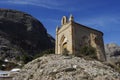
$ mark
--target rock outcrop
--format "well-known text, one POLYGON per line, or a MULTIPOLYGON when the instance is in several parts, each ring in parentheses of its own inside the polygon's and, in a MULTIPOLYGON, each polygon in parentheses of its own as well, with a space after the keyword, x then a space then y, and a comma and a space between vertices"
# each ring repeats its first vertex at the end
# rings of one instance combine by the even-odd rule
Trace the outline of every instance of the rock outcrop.
POLYGON ((105 46, 105 50, 108 63, 109 62, 118 63, 119 62, 120 64, 120 46, 118 46, 118 45, 114 43, 109 43, 111 44, 106 44, 105 46))
POLYGON ((5 59, 5 58, 9 59, 13 59, 13 61, 20 58, 19 56, 24 55, 22 54, 27 54, 32 56, 38 53, 39 53, 44 50, 49 49, 54 47, 54 39, 48 34, 46 29, 44 27, 41 22, 40 22, 36 19, 30 15, 26 13, 14 10, 6 9, 0 9, 0 59, 5 59))
POLYGON ((36 59, 31 62, 30 62, 24 66, 22 70, 21 70, 19 74, 16 75, 15 80, 120 80, 120 74, 117 72, 112 68, 98 61, 92 60, 86 60, 82 58, 76 57, 65 56, 59 55, 46 55, 48 56, 44 56, 36 59))

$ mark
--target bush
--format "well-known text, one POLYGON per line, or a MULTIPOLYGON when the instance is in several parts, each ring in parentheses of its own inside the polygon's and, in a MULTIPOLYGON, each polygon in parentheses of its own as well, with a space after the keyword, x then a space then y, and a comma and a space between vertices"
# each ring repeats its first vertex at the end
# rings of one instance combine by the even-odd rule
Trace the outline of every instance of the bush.
POLYGON ((3 70, 5 68, 1 65, 4 64, 4 61, 0 60, 0 70, 3 70))
POLYGON ((95 48, 94 48, 90 46, 82 46, 80 49, 79 54, 76 54, 76 56, 78 56, 86 58, 92 58, 97 59, 96 52, 95 48))
POLYGON ((4 70, 5 68, 5 66, 4 68, 1 64, 0 66, 0 70, 4 70))
POLYGON ((105 63, 105 65, 110 66, 110 67, 115 69, 116 71, 120 73, 120 66, 118 66, 114 63, 110 62, 109 63, 105 63))
POLYGON ((55 50, 53 49, 49 49, 44 51, 40 54, 44 54, 42 55, 47 54, 54 54, 55 52, 55 50))
POLYGON ((63 55, 68 56, 69 56, 69 51, 65 48, 62 53, 63 55))
POLYGON ((24 63, 25 64, 33 60, 33 57, 29 55, 25 54, 21 56, 21 59, 24 63))
POLYGON ((49 49, 47 50, 46 50, 40 53, 35 55, 34 58, 35 59, 44 55, 53 54, 55 54, 55 50, 53 49, 49 49))

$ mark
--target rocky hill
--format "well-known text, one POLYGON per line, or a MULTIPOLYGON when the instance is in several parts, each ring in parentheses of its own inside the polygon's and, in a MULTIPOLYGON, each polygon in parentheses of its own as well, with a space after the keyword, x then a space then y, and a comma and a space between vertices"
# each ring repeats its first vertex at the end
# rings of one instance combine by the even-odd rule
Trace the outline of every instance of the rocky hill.
POLYGON ((15 80, 120 80, 120 74, 117 72, 112 68, 106 65, 101 62, 94 60, 86 60, 82 58, 78 57, 64 56, 60 55, 56 55, 52 54, 54 55, 49 55, 41 57, 36 59, 31 62, 30 62, 24 66, 20 73, 16 75, 15 80))
POLYGON ((118 45, 114 43, 109 43, 111 44, 106 44, 105 46, 105 50, 107 58, 107 61, 115 63, 119 63, 118 62, 120 63, 120 46, 118 46, 118 45))
POLYGON ((0 58, 1 60, 8 59, 10 61, 16 61, 21 60, 22 56, 28 55, 26 56, 32 56, 39 53, 44 50, 49 49, 54 47, 54 40, 47 32, 47 31, 41 22, 36 19, 30 15, 24 12, 16 11, 17 10, 4 9, 0 9, 0 58))

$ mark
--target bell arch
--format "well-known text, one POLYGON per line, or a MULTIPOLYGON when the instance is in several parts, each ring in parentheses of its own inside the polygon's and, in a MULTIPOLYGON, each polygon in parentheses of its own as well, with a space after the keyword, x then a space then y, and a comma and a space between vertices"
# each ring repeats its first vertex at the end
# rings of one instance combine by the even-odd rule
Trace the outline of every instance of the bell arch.
POLYGON ((63 25, 67 23, 67 17, 65 16, 64 15, 61 21, 61 25, 63 25))

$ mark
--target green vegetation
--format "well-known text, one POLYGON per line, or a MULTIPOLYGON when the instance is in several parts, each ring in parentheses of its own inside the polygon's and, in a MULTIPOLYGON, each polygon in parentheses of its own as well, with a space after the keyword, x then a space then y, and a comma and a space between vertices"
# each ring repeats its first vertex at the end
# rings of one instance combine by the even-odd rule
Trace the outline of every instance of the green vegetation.
POLYGON ((44 55, 53 54, 55 54, 55 49, 49 49, 47 50, 46 50, 34 56, 34 60, 35 59, 44 55))
POLYGON ((116 63, 104 63, 109 66, 110 66, 110 67, 115 69, 116 71, 120 73, 120 63, 114 64, 116 63))
POLYGON ((21 54, 23 55, 19 55, 15 57, 15 60, 19 61, 17 62, 22 61, 23 63, 24 64, 25 64, 33 60, 33 57, 31 55, 25 54, 21 54))
POLYGON ((21 56, 21 59, 23 62, 25 64, 33 60, 33 57, 29 55, 25 54, 21 56))
POLYGON ((62 55, 67 56, 69 56, 69 51, 65 48, 62 53, 62 55))
POLYGON ((18 65, 14 63, 10 62, 5 62, 1 60, 0 61, 0 70, 11 70, 13 68, 17 67, 18 65), (1 65, 6 65, 4 66, 1 65))
POLYGON ((89 58, 96 59, 97 59, 96 53, 96 49, 90 46, 82 46, 80 49, 79 54, 75 54, 76 56, 83 57, 86 59, 91 59, 89 58))
POLYGON ((5 68, 1 65, 4 63, 1 59, 0 62, 0 70, 3 70, 5 68))
POLYGON ((34 59, 35 59, 44 55, 53 54, 55 53, 55 50, 53 49, 50 49, 46 50, 40 53, 33 56, 27 55, 29 54, 25 53, 21 56, 17 56, 16 58, 18 58, 15 60, 22 61, 23 61, 24 65, 25 64, 33 60, 34 59))

